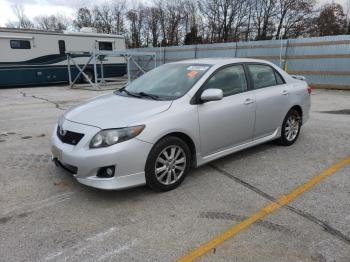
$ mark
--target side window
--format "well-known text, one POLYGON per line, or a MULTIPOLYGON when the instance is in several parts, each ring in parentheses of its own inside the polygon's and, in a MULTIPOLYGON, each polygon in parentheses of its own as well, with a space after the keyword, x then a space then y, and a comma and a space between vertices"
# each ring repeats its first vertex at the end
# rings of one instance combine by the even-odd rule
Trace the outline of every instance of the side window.
POLYGON ((24 40, 10 40, 10 45, 12 49, 31 49, 31 46, 30 41, 24 40))
POLYGON ((243 66, 239 65, 233 66, 226 67, 216 72, 209 80, 204 86, 204 90, 212 88, 221 89, 223 90, 223 95, 226 96, 243 92, 247 90, 247 83, 243 66))
POLYGON ((276 82, 277 80, 277 85, 281 85, 285 83, 285 82, 280 74, 276 71, 275 70, 276 82))
POLYGON ((58 43, 59 49, 59 53, 62 55, 64 55, 66 51, 65 41, 63 40, 59 40, 58 43))
POLYGON ((257 89, 272 86, 277 85, 277 83, 274 70, 269 66, 268 65, 254 64, 250 64, 249 66, 248 64, 249 71, 253 82, 254 88, 255 89, 257 89))
POLYGON ((99 50, 101 50, 112 51, 113 49, 112 42, 99 42, 99 50))

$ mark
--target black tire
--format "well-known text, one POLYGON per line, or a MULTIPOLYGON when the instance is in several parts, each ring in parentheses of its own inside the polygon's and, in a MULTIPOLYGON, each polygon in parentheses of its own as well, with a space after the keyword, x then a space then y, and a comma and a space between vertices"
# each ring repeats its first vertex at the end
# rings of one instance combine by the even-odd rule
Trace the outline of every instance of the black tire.
MULTIPOLYGON (((177 137, 173 136, 167 136, 162 139, 155 144, 152 149, 149 155, 146 163, 145 170, 146 184, 152 189, 159 192, 162 191, 168 191, 174 189, 180 185, 183 181, 188 173, 192 165, 191 152, 188 145, 181 139, 177 137), (179 157, 184 156, 185 158, 185 165, 182 167, 183 171, 174 170, 170 171, 170 175, 174 180, 174 182, 170 184, 163 184, 167 181, 161 182, 159 178, 164 174, 163 171, 156 175, 156 167, 158 164, 166 166, 158 161, 159 157, 163 156, 164 152, 171 152, 172 148, 178 149, 180 153, 179 152, 179 157), (178 180, 176 180, 174 171, 179 172, 183 172, 179 176, 178 180)), ((175 156, 170 167, 167 160, 167 168, 164 172, 166 173, 165 176, 168 176, 168 169, 172 169, 176 166, 175 156)), ((159 167, 163 169, 163 166, 159 167)))
POLYGON ((302 117, 299 111, 295 109, 291 109, 287 114, 284 119, 281 130, 281 136, 278 140, 279 144, 283 145, 284 146, 289 146, 295 143, 295 142, 298 138, 300 133, 302 122, 302 117), (289 127, 288 131, 291 127, 290 126, 290 119, 295 119, 296 123, 297 126, 294 126, 293 130, 297 132, 297 133, 291 136, 288 136, 288 133, 287 128, 289 127))

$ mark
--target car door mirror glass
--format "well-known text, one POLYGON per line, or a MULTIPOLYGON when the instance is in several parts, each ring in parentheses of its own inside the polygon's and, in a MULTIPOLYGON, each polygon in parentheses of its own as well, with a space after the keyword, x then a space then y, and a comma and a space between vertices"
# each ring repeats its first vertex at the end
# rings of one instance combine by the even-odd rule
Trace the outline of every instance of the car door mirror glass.
POLYGON ((205 89, 201 95, 201 101, 205 102, 221 100, 223 97, 223 91, 220 89, 205 89))

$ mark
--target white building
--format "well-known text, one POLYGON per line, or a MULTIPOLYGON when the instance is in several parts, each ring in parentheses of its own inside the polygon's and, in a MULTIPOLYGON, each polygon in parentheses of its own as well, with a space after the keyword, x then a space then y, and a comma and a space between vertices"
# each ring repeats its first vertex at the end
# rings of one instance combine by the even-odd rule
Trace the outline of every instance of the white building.
MULTIPOLYGON (((115 35, 92 33, 88 31, 80 32, 63 32, 36 30, 0 28, 0 87, 23 85, 33 85, 53 83, 68 82, 68 76, 66 52, 75 51, 79 51, 90 52, 94 50, 121 51, 125 50, 125 41, 123 36, 115 35)), ((104 77, 118 77, 126 74, 126 64, 122 57, 111 57, 103 62, 104 77)), ((93 79, 93 65, 86 66, 85 73, 93 79)), ((87 57, 82 56, 75 59, 79 64, 86 64, 87 57)), ((72 78, 79 72, 74 68, 72 78)))

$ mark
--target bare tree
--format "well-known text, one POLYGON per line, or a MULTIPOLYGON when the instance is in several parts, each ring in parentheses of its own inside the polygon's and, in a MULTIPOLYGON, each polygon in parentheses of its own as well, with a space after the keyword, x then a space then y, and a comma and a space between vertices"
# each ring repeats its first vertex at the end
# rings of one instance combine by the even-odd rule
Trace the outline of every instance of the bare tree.
POLYGON ((206 29, 208 33, 207 37, 210 43, 211 42, 220 42, 221 40, 222 20, 226 20, 227 14, 227 10, 219 10, 221 6, 221 9, 226 7, 226 5, 220 2, 223 2, 221 1, 227 2, 224 0, 206 0, 204 1, 198 1, 198 5, 201 13, 203 14, 205 21, 206 25, 206 29))
POLYGON ((33 19, 35 20, 37 25, 36 26, 37 28, 45 30, 66 30, 69 24, 70 24, 69 20, 65 17, 60 15, 53 15, 49 16, 38 16, 33 19))
POLYGON ((160 9, 157 7, 147 7, 146 10, 145 14, 146 24, 147 29, 151 36, 151 42, 153 47, 157 46, 158 44, 160 33, 160 9))
POLYGON ((272 34, 275 29, 274 26, 274 21, 273 21, 276 15, 276 6, 277 0, 255 0, 253 4, 254 8, 254 23, 256 30, 256 40, 263 40, 270 39, 272 38, 272 34))
POLYGON ((199 12, 197 2, 194 0, 185 0, 182 2, 184 14, 183 17, 184 29, 185 33, 189 32, 190 31, 194 28, 200 28, 200 26, 202 19, 201 15, 199 12))
MULTIPOLYGON (((321 0, 154 0, 144 5, 140 4, 139 0, 134 0, 132 5, 126 4, 126 0, 117 0, 98 6, 83 6, 77 10, 72 24, 77 30, 86 27, 95 27, 97 32, 111 34, 124 34, 129 47, 169 45, 190 44, 271 39, 319 35, 329 35, 350 33, 349 6, 345 13, 341 5, 333 3, 322 6, 320 10, 315 10, 316 2, 321 0)), ((8 26, 23 28, 38 28, 48 30, 65 30, 70 23, 69 19, 57 15, 44 15, 36 17, 34 23, 27 18, 21 5, 15 5, 13 9, 18 21, 9 22, 8 26)))
POLYGON ((93 16, 95 19, 94 23, 93 23, 98 32, 103 33, 109 34, 114 33, 113 27, 114 15, 113 10, 110 5, 106 4, 105 5, 99 6, 95 6, 92 12, 93 12, 93 16))
POLYGON ((120 0, 122 1, 115 1, 112 6, 113 10, 114 26, 114 27, 113 31, 118 34, 121 34, 125 32, 124 23, 124 18, 126 7, 125 0, 120 0))
POLYGON ((79 8, 76 14, 76 18, 74 20, 74 26, 80 29, 84 27, 92 27, 96 28, 97 32, 109 34, 124 33, 124 19, 126 6, 124 0, 113 2, 113 4, 105 4, 101 6, 96 6, 92 8, 87 7, 83 7, 79 8))
POLYGON ((207 0, 198 2, 199 8, 203 15, 207 24, 207 28, 209 31, 210 42, 220 42, 237 41, 242 27, 247 23, 249 16, 250 6, 250 2, 246 0, 207 0))
POLYGON ((143 23, 143 18, 140 11, 140 7, 137 9, 133 9, 128 11, 126 15, 127 19, 129 23, 130 38, 129 42, 129 46, 133 48, 141 47, 142 43, 141 38, 141 34, 143 23))
POLYGON ((250 39, 252 32, 251 33, 253 17, 254 4, 254 0, 247 0, 247 19, 245 23, 242 27, 243 27, 242 33, 244 34, 244 40, 246 41, 250 40, 250 39))
POLYGON ((170 0, 166 3, 165 7, 166 21, 166 27, 168 44, 171 45, 178 45, 180 41, 181 33, 182 22, 184 13, 184 9, 181 0, 170 0))
POLYGON ((88 7, 82 7, 77 10, 73 24, 79 29, 83 28, 84 27, 93 27, 94 25, 94 20, 92 12, 88 7))
POLYGON ((24 9, 22 5, 17 5, 17 4, 12 6, 12 10, 13 10, 15 17, 16 15, 17 21, 15 22, 11 22, 8 24, 13 25, 14 25, 14 27, 22 28, 26 29, 30 28, 34 28, 34 25, 30 20, 25 14, 24 9))
POLYGON ((303 20, 307 19, 312 13, 312 10, 314 6, 314 0, 278 0, 277 5, 277 17, 278 25, 277 27, 276 38, 281 38, 279 37, 286 38, 290 33, 293 37, 297 37, 304 31, 303 24, 303 20), (285 29, 283 34, 281 37, 282 29, 285 29))

